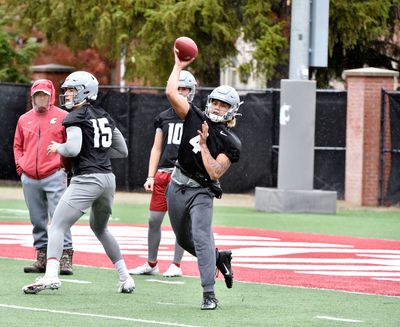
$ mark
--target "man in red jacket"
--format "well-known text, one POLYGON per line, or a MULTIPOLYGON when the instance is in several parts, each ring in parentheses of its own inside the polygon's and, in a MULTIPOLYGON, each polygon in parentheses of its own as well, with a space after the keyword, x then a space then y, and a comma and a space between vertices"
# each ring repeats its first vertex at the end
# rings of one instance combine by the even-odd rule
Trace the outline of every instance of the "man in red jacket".
MULTIPOLYGON (((63 169, 60 155, 56 153, 47 154, 47 148, 52 141, 63 143, 66 141, 66 134, 62 122, 68 113, 54 105, 55 99, 55 90, 51 80, 42 79, 35 81, 31 89, 32 109, 21 116, 18 121, 14 139, 14 155, 17 173, 21 176, 21 180, 26 204, 28 208, 31 222, 33 226, 33 244, 37 252, 37 259, 32 266, 23 268, 25 273, 44 273, 46 268, 48 233, 47 227, 57 205, 67 186, 67 174, 63 169)), ((73 253, 71 232, 69 229, 65 235, 63 253, 60 263, 60 274, 67 275, 73 275, 72 260, 73 253)))

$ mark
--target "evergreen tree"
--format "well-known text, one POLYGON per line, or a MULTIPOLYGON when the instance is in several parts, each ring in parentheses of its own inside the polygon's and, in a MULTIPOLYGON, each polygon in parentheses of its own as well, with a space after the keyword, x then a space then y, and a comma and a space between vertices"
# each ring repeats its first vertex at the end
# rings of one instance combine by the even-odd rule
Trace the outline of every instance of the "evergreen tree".
MULTIPOLYGON (((121 0, 114 1, 102 0, 69 1, 45 0, 8 0, 0 4, 0 8, 18 8, 19 15, 15 23, 27 33, 34 28, 43 32, 50 43, 64 43, 74 50, 90 48, 94 48, 115 64, 123 51, 126 55, 126 79, 140 79, 145 83, 164 86, 173 62, 172 49, 173 43, 176 38, 183 35, 193 38, 199 46, 199 57, 190 67, 203 86, 216 86, 219 82, 219 70, 222 65, 230 65, 236 53, 235 42, 240 36, 255 45, 254 60, 244 64, 238 69, 244 82, 252 69, 268 79, 268 86, 275 86, 281 78, 288 78, 288 64, 290 20, 290 2, 286 0, 121 0)), ((329 79, 339 77, 344 69, 357 68, 367 65, 392 69, 399 69, 399 47, 398 36, 400 0, 330 0, 329 52, 328 67, 314 69, 320 86, 326 86, 329 79)))
POLYGON ((31 38, 25 41, 20 38, 16 33, 7 28, 12 25, 12 21, 8 15, 0 8, 0 82, 10 82, 27 83, 31 81, 26 77, 29 76, 29 69, 32 62, 35 57, 40 46, 35 40, 31 38))

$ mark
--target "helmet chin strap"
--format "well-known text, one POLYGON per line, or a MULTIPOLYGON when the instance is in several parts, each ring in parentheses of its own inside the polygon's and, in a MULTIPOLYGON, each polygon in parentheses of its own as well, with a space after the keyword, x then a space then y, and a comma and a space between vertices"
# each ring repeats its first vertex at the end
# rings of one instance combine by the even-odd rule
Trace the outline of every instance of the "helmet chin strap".
POLYGON ((74 106, 74 104, 71 100, 70 102, 66 102, 64 105, 67 110, 71 110, 74 106))
POLYGON ((74 103, 74 101, 66 102, 64 105, 67 110, 71 110, 75 107, 83 105, 86 101, 87 100, 84 100, 79 103, 74 103))
POLYGON ((224 121, 223 116, 219 116, 215 114, 211 113, 207 113, 209 114, 207 115, 210 120, 216 123, 219 123, 224 121))

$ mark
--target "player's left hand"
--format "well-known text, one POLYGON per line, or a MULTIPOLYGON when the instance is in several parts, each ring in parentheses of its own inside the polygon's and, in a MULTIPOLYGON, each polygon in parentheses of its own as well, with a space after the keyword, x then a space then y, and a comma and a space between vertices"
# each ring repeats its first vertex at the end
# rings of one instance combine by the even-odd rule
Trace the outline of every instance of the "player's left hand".
POLYGON ((51 144, 48 146, 47 151, 47 155, 49 155, 51 153, 56 153, 58 148, 59 148, 61 144, 54 141, 51 141, 51 144))
POLYGON ((149 177, 148 179, 147 177, 145 184, 144 182, 144 187, 147 192, 152 192, 154 188, 154 177, 149 177))
POLYGON ((198 133, 200 137, 199 143, 201 144, 199 145, 205 145, 206 143, 207 138, 209 135, 209 127, 206 121, 205 121, 202 123, 201 130, 197 130, 198 133))

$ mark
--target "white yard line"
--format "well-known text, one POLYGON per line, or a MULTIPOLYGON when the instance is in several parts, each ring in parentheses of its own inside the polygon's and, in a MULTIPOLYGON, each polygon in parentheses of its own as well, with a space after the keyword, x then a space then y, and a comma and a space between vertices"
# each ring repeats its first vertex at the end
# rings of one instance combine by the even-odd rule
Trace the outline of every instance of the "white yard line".
POLYGON ((373 278, 371 279, 378 280, 382 280, 391 281, 400 282, 400 278, 373 278))
POLYGON ((96 314, 84 313, 74 312, 59 310, 54 310, 39 308, 10 305, 4 304, 0 304, 0 307, 21 310, 29 311, 44 312, 60 314, 66 315, 70 315, 90 317, 101 318, 112 320, 129 321, 150 324, 167 326, 188 327, 202 327, 200 326, 191 325, 175 323, 152 320, 146 320, 142 319, 125 317, 96 314))
POLYGON ((85 284, 89 284, 93 283, 91 281, 87 281, 74 279, 59 279, 63 282, 70 283, 85 284))
POLYGON ((316 316, 315 318, 319 319, 328 320, 339 321, 343 322, 356 323, 363 323, 363 321, 359 320, 349 319, 341 318, 326 316, 316 316))
POLYGON ((166 280, 152 279, 146 279, 146 281, 151 282, 161 283, 168 284, 172 284, 181 285, 186 283, 183 281, 170 281, 166 280))

